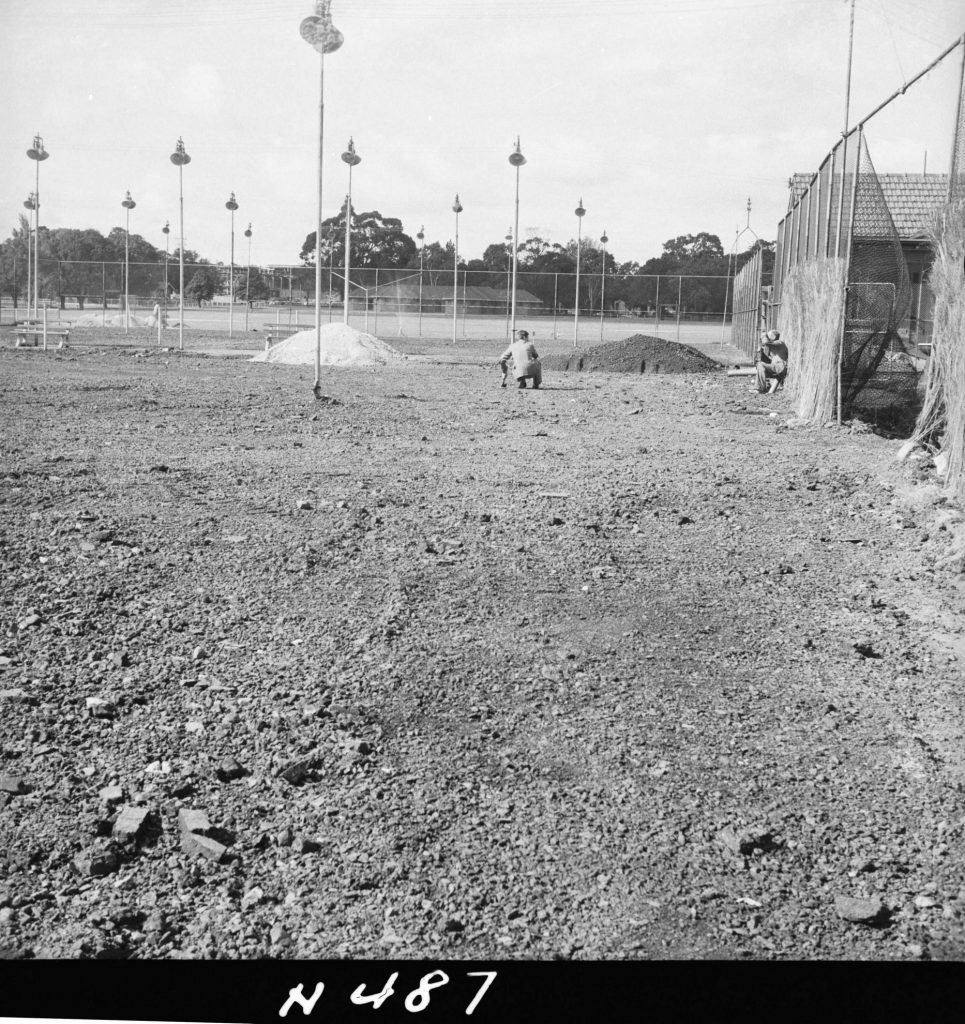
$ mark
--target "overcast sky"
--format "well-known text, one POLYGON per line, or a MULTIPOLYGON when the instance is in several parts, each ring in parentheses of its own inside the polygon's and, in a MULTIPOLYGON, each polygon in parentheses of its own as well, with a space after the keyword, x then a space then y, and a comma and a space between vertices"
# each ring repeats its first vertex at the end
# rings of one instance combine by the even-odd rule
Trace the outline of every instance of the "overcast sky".
MULTIPOLYGON (((705 231, 717 234, 728 251, 747 222, 746 201, 751 198, 750 228, 770 240, 787 204, 787 180, 793 172, 814 170, 843 127, 850 3, 838 0, 333 0, 333 21, 346 37, 342 49, 325 58, 324 216, 338 212, 347 187, 347 167, 339 158, 351 134, 363 161, 353 172, 353 206, 401 218, 405 231, 445 243, 454 236, 453 196, 461 195, 460 254, 469 260, 505 236, 513 220, 515 174, 507 159, 519 134, 527 163, 521 170, 520 238, 536 234, 562 244, 577 235, 576 201, 584 200, 583 236, 596 240, 606 228, 610 250, 620 262, 655 257, 668 237, 705 231)), ((108 230, 125 223, 121 203, 128 188, 136 201, 130 228, 163 249, 162 225, 171 220, 171 249, 177 245, 178 175, 169 158, 180 135, 192 160, 185 173, 185 244, 212 261, 229 261, 230 216, 223 203, 236 192, 236 262, 248 257, 241 232, 251 221, 253 263, 297 263, 302 241, 315 225, 320 57, 299 37, 299 23, 315 6, 305 0, 0 0, 0 238, 8 237, 34 184, 35 165, 25 154, 39 131, 51 155, 39 171, 43 225, 108 230)), ((857 0, 851 120, 863 117, 965 32, 962 0, 857 0)), ((948 171, 962 47, 866 127, 871 156, 880 171, 922 171, 948 171)))

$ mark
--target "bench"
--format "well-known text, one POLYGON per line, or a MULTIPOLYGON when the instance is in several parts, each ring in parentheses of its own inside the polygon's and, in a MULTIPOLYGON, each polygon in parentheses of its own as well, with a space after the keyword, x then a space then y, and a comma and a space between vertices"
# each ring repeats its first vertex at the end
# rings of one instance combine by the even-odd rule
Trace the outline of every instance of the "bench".
POLYGON ((19 324, 14 327, 17 339, 15 347, 21 347, 27 344, 28 337, 33 340, 33 344, 37 345, 37 339, 45 336, 61 338, 58 348, 62 349, 68 344, 70 328, 57 329, 49 328, 45 329, 41 326, 31 326, 24 324, 19 324))

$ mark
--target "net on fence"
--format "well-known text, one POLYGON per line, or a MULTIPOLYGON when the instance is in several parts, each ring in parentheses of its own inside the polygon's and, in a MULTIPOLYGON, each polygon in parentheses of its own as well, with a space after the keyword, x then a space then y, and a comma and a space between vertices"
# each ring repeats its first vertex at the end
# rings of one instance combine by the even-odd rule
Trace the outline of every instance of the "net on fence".
POLYGON ((853 203, 850 250, 841 356, 841 409, 846 417, 857 411, 878 413, 883 410, 914 407, 920 374, 909 362, 899 326, 907 313, 910 300, 910 281, 898 234, 869 154, 863 131, 859 130, 852 173, 853 203))

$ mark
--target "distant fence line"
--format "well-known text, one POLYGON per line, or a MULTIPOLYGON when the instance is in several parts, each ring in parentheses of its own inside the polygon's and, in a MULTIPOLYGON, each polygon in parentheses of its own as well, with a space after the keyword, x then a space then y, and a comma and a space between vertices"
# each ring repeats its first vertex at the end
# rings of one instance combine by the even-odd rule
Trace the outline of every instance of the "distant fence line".
MULTIPOLYGON (((517 275, 516 304, 518 317, 550 317, 573 313, 611 317, 634 315, 677 320, 729 323, 733 275, 643 274, 608 274, 580 272, 578 297, 576 274, 520 271, 517 275)), ((350 268, 350 310, 408 313, 454 313, 465 315, 499 316, 507 314, 512 296, 509 271, 460 270, 455 282, 453 270, 397 268, 350 268)), ((124 309, 124 263, 107 261, 64 261, 40 258, 39 289, 42 301, 49 307, 75 310, 124 309)), ((268 305, 307 306, 315 304, 315 268, 310 266, 234 266, 235 301, 246 302, 250 290, 252 308, 268 305)), ((169 305, 178 303, 179 264, 129 263, 128 290, 130 308, 151 309, 156 302, 169 305)), ((185 307, 226 305, 229 301, 229 268, 221 266, 185 264, 185 307), (200 270, 212 271, 214 288, 199 292, 190 284, 200 270)), ((344 301, 344 268, 323 264, 322 306, 341 309, 344 301)), ((14 277, 9 268, 0 285, 0 293, 18 306, 26 305, 26 271, 14 277)))

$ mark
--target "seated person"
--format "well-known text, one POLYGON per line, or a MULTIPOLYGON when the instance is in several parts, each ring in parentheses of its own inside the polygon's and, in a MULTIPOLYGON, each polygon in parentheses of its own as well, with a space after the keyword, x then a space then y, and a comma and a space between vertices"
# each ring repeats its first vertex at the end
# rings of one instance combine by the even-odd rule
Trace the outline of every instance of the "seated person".
POLYGON ((501 386, 506 388, 508 373, 508 360, 512 358, 514 375, 520 389, 526 389, 526 379, 532 379, 534 389, 539 388, 542 380, 540 359, 533 343, 529 341, 529 332, 523 329, 516 331, 516 339, 499 358, 500 367, 503 373, 501 386))
POLYGON ((780 341, 780 332, 776 330, 769 330, 766 334, 762 334, 761 345, 756 363, 757 379, 756 390, 760 393, 773 393, 782 386, 787 374, 788 351, 786 344, 780 341))

